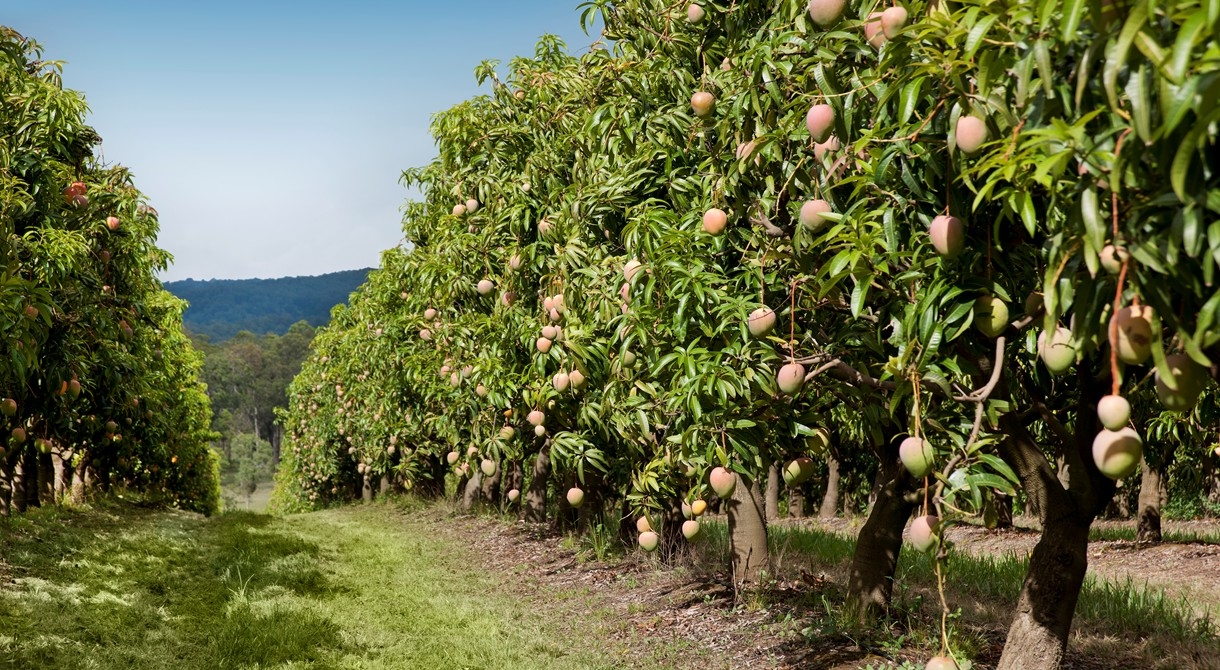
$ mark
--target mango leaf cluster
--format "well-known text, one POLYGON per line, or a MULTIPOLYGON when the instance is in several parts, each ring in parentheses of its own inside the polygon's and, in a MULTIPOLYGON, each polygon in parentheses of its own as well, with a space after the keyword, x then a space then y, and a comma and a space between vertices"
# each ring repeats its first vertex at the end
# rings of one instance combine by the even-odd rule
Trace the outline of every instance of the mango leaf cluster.
POLYGON ((131 487, 170 504, 211 513, 219 508, 218 460, 208 447, 211 406, 198 376, 202 362, 180 328, 184 303, 163 290, 154 273, 165 269, 171 257, 156 246, 157 214, 137 189, 127 168, 106 163, 96 154, 101 138, 83 121, 88 108, 81 94, 62 88, 61 63, 42 60, 39 45, 6 27, 0 27, 0 337, 0 394, 14 411, 0 418, 0 478, 7 484, 17 466, 23 463, 27 485, 39 480, 30 473, 35 462, 63 469, 66 484, 131 487))
POLYGON ((843 15, 819 25, 802 2, 700 2, 699 21, 673 3, 601 0, 585 4, 586 23, 601 22, 605 42, 575 57, 554 37, 543 37, 533 57, 514 59, 503 82, 490 62, 475 73, 491 90, 434 117, 438 158, 403 175, 424 197, 406 206, 404 246, 384 252, 382 267, 333 319, 291 390, 288 454, 279 487, 284 504, 319 505, 355 494, 363 477, 395 477, 413 486, 435 486, 449 465, 466 474, 483 459, 518 461, 546 450, 566 479, 647 508, 706 494, 706 473, 716 465, 756 477, 774 460, 798 455, 817 426, 831 428, 840 449, 895 452, 902 433, 927 436, 947 471, 936 473, 964 511, 981 509, 984 490, 1016 491, 1012 454, 997 453, 1003 417, 1018 418, 1048 450, 1078 420, 1094 388, 1043 364, 1037 335, 1063 328, 1079 380, 1110 374, 1109 325, 1116 306, 1147 305, 1155 309, 1150 363, 1121 367, 1126 384, 1151 383, 1148 371, 1172 378, 1166 355, 1179 350, 1205 370, 1215 359, 1220 197, 1216 173, 1216 8, 1195 2, 1139 3, 1121 11, 1098 2, 908 3, 906 25, 882 32, 872 3, 849 2, 843 15), (765 305, 778 316, 774 331, 752 335, 750 314, 765 305), (782 391, 776 377, 783 365, 801 365, 799 391, 782 391), (951 215, 961 224, 960 240, 936 240, 937 219, 951 215), (1121 247, 1128 259, 1114 275, 1105 270, 1106 247, 1121 247), (814 137, 813 107, 832 119, 823 137, 814 137), (725 213, 723 233, 703 227, 711 209, 725 213), (993 297, 1008 311, 998 324, 985 324, 993 297), (801 213, 812 200, 825 204, 817 220, 801 213), (691 104, 701 92, 713 96, 709 112, 691 104), (529 413, 544 415, 537 432, 529 413))

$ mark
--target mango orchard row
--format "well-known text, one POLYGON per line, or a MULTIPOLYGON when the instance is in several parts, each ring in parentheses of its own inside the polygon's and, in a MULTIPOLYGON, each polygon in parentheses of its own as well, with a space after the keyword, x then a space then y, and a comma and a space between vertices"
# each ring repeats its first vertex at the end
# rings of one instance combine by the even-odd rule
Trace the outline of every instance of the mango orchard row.
POLYGON ((183 303, 163 290, 154 273, 165 268, 170 256, 155 246, 158 213, 148 206, 125 167, 104 164, 94 153, 101 138, 83 122, 87 107, 81 94, 63 89, 58 62, 42 60, 40 46, 6 27, 0 27, 0 337, 0 506, 0 513, 53 502, 67 493, 80 500, 91 487, 125 486, 179 507, 210 513, 219 510, 218 462, 208 447, 210 410, 205 390, 197 379, 201 361, 180 328, 183 303))
MULTIPOLYGON (((475 74, 492 89, 434 117, 439 158, 403 176, 426 197, 407 206, 403 229, 412 246, 385 251, 382 265, 315 341, 315 353, 293 384, 277 501, 289 509, 342 501, 381 480, 436 493, 449 471, 475 492, 505 482, 535 519, 546 514, 547 491, 566 492, 559 508, 650 519, 637 527, 644 546, 673 547, 687 507, 721 493, 732 533, 735 579, 752 582, 768 566, 760 479, 813 454, 826 434, 837 452, 877 463, 876 499, 861 535, 849 590, 867 612, 887 607, 904 524, 918 511, 921 545, 931 549, 942 524, 985 512, 994 494, 1022 492, 1044 523, 1000 668, 1059 667, 1085 569, 1088 528, 1141 458, 1140 422, 1187 419, 1213 372, 1217 341, 1215 273, 1220 237, 1209 233, 1220 209, 1216 172, 1216 16, 1198 2, 1141 3, 1119 13, 1090 2, 904 4, 906 15, 859 2, 597 2, 584 4, 586 23, 600 17, 606 42, 575 58, 552 36, 540 40, 534 57, 514 59, 504 82, 489 61, 475 74)), ((1180 450, 1201 453, 1206 426, 1186 420, 1180 450)))

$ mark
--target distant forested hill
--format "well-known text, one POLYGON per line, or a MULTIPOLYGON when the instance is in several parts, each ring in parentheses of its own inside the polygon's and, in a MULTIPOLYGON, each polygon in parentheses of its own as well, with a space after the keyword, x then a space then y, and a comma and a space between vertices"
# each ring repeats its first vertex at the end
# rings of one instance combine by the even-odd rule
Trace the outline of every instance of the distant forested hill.
POLYGON ((348 300, 349 294, 365 281, 369 268, 314 276, 290 277, 273 279, 213 280, 184 280, 164 283, 167 290, 190 303, 184 317, 184 323, 193 333, 205 335, 213 342, 226 341, 240 331, 246 330, 258 335, 269 333, 284 334, 293 323, 303 320, 316 327, 327 323, 331 308, 348 300))

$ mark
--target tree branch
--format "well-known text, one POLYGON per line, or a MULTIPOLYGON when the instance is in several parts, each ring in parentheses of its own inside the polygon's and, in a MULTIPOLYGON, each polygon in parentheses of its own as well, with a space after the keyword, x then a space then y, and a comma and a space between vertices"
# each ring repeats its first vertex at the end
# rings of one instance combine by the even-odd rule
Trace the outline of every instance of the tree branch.
POLYGON ((756 203, 750 214, 749 219, 752 224, 762 227, 765 233, 770 237, 790 237, 791 233, 785 229, 775 225, 771 221, 769 217, 764 214, 760 205, 756 203))

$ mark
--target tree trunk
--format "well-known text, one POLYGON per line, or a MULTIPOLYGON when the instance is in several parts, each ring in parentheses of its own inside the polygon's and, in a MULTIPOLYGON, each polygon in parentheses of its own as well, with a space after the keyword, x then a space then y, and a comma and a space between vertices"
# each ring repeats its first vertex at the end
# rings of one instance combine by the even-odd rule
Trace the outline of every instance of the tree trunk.
POLYGON ((1151 467, 1146 459, 1141 464, 1142 471, 1141 486, 1138 502, 1137 543, 1158 543, 1162 542, 1161 512, 1162 502, 1166 494, 1165 478, 1159 468, 1151 467))
POLYGON ((827 458, 828 474, 826 488, 819 511, 819 519, 832 519, 836 517, 839 501, 839 488, 840 482, 839 461, 828 449, 827 458))
POLYGON ((1220 454, 1216 454, 1214 458, 1208 458, 1208 470, 1210 474, 1206 479, 1205 483, 1208 493, 1208 502, 1220 505, 1220 462, 1220 454))
POLYGON ((866 521, 859 532, 849 578, 848 602, 859 609, 859 618, 864 622, 885 614, 891 602, 894 576, 902 546, 904 528, 916 506, 914 502, 908 501, 907 494, 915 491, 915 484, 897 458, 895 454, 879 454, 880 461, 872 493, 873 503, 866 521))
POLYGON ((500 486, 502 478, 502 466, 498 463, 495 473, 489 477, 484 477, 481 486, 481 498, 485 503, 498 510, 500 509, 500 486))
POLYGON ((549 461, 549 443, 539 451, 536 457, 532 474, 526 495, 525 518, 529 521, 542 523, 546 521, 546 506, 550 472, 549 461))
POLYGON ((21 503, 18 510, 24 513, 28 508, 39 506, 39 478, 37 452, 28 444, 23 446, 20 462, 19 471, 21 498, 21 503))
POLYGON ((1014 505, 1014 500, 1012 496, 997 492, 994 497, 993 502, 996 512, 996 529, 1009 529, 1013 527, 1014 505))
POLYGON ((103 492, 109 492, 111 489, 112 480, 111 463, 104 459, 94 465, 91 470, 95 471, 98 488, 103 492))
POLYGON ((368 474, 364 474, 362 478, 361 496, 363 502, 371 502, 373 498, 373 488, 371 480, 368 474))
POLYGON ((727 513, 732 561, 732 573, 735 584, 757 584, 760 580, 761 573, 769 569, 769 561, 764 503, 757 479, 738 473, 736 486, 727 507, 727 513))
POLYGON ((37 457, 39 476, 38 498, 41 505, 54 505, 55 501, 55 470, 53 456, 50 452, 46 453, 38 452, 37 457))
POLYGON ((89 465, 92 461, 89 450, 85 449, 75 467, 69 460, 65 464, 66 476, 70 482, 68 482, 68 499, 75 505, 83 505, 85 501, 85 475, 89 470, 89 465))
POLYGON ((636 521, 631 509, 630 501, 624 498, 621 502, 620 513, 618 520, 618 538, 625 546, 630 547, 635 546, 637 539, 637 534, 636 521))
POLYGON ((378 491, 378 495, 382 497, 386 496, 390 492, 391 482, 390 478, 386 473, 380 476, 378 491))
MULTIPOLYGON (((1092 442, 1099 428, 1096 412, 1096 402, 1105 391, 1086 364, 1078 366, 1079 393, 1074 411, 1075 419, 1072 434, 1060 425, 1060 453, 1064 464, 1056 473, 1021 418, 1015 413, 1002 415, 999 422, 1005 437, 998 446, 1000 455, 1018 476, 1028 497, 1036 502, 1041 514, 1042 531, 1040 540, 1032 552, 1014 616, 997 670, 1059 670, 1065 655, 1075 608, 1087 569, 1087 549, 1090 525, 1115 494, 1115 483, 1102 475, 1092 463, 1092 442)), ((1060 420, 1048 410, 1042 414, 1056 421, 1060 420)))
POLYGON ((778 461, 771 463, 768 469, 765 496, 765 515, 767 521, 773 521, 779 517, 778 509, 780 485, 780 466, 778 461))
POLYGON ((1110 519, 1121 519, 1123 520, 1131 518, 1132 514, 1130 507, 1129 496, 1126 487, 1118 488, 1118 494, 1110 500, 1104 512, 1104 517, 1110 519))
POLYGON ((7 452, 0 454, 0 517, 8 518, 11 514, 11 507, 13 500, 13 468, 10 464, 7 452))
MULTIPOLYGON (((523 469, 520 461, 508 461, 508 470, 505 475, 503 486, 505 492, 504 497, 504 509, 510 509, 514 504, 508 500, 508 493, 514 489, 518 491, 519 495, 523 484, 523 469)), ((520 519, 523 512, 523 508, 520 502, 517 502, 517 515, 520 519)))
MULTIPOLYGON (((566 484, 557 481, 558 494, 557 498, 556 513, 550 521, 550 526, 553 530, 566 533, 575 529, 578 521, 580 513, 578 509, 571 506, 567 499, 565 492, 569 486, 575 485, 575 478, 571 475, 566 484)), ((590 492, 581 487, 586 492, 582 507, 587 507, 590 503, 590 492)))
POLYGON ((467 482, 463 491, 462 490, 461 510, 467 512, 472 511, 479 502, 481 493, 483 476, 480 470, 476 469, 467 482))
POLYGON ((788 488, 789 498, 789 503, 788 508, 790 517, 801 518, 805 517, 805 505, 804 484, 797 486, 788 488))
POLYGON ((430 499, 441 499, 445 493, 445 479, 448 468, 442 457, 430 455, 424 459, 425 477, 420 478, 415 489, 418 495, 430 499))
POLYGON ((1014 616, 997 670, 1057 670, 1062 664, 1075 608, 1087 569, 1087 547, 1090 523, 1079 523, 1075 515, 1055 515, 1044 521, 1042 536, 1032 553, 1014 616))
POLYGON ((603 504, 603 497, 601 491, 601 487, 592 481, 587 481, 585 485, 580 485, 585 492, 585 497, 581 506, 576 510, 575 519, 575 529, 579 535, 586 535, 594 525, 601 515, 603 504))

